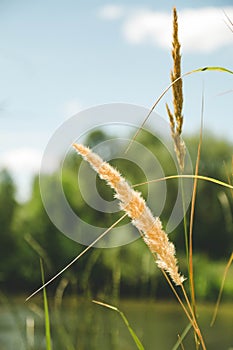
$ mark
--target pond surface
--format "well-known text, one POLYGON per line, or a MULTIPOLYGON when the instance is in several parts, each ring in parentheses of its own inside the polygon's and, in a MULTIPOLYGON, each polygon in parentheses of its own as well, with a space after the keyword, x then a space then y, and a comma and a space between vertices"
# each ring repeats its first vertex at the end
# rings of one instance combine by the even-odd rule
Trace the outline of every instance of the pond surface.
MULTIPOLYGON (((54 305, 54 301, 50 299, 50 313, 53 350, 116 350, 121 349, 126 350, 137 349, 123 321, 117 312, 92 303, 91 301, 70 298, 62 301, 61 305, 54 305)), ((185 314, 176 302, 123 300, 118 303, 118 308, 123 311, 129 322, 144 346, 145 350, 165 350, 172 349, 180 335, 188 324, 185 314)), ((43 306, 42 300, 35 299, 27 303, 21 297, 0 305, 0 350, 41 350, 46 349, 45 340, 43 306)), ((199 322, 208 350, 233 350, 233 304, 221 304, 215 325, 210 328, 214 305, 202 305, 198 307, 199 322)), ((184 349, 195 350, 192 328, 183 343, 184 349)))

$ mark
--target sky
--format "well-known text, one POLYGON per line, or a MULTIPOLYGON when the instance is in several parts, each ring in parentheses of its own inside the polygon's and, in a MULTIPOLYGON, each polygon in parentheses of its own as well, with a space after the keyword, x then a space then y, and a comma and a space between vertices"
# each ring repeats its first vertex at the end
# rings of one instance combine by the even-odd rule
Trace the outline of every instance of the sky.
MULTIPOLYGON (((99 105, 120 102, 133 104, 150 108, 169 83, 171 65, 171 15, 173 5, 177 7, 179 19, 179 30, 182 49, 182 67, 183 73, 204 66, 222 66, 232 70, 233 54, 233 34, 229 27, 225 14, 233 21, 233 8, 232 1, 221 0, 171 1, 144 0, 143 5, 141 1, 117 1, 77 0, 57 1, 1 0, 0 5, 0 73, 1 77, 0 92, 0 168, 7 167, 11 172, 19 188, 18 198, 22 200, 26 199, 29 193, 29 184, 32 174, 39 171, 42 156, 48 142, 57 128, 74 114, 91 107, 99 105)), ((193 133, 199 131, 202 92, 205 97, 204 128, 217 136, 233 141, 233 117, 232 113, 233 89, 232 75, 218 72, 206 72, 193 75, 184 79, 185 98, 184 109, 184 133, 193 133)), ((157 107, 157 112, 166 119, 165 102, 170 102, 171 95, 167 94, 157 107)))

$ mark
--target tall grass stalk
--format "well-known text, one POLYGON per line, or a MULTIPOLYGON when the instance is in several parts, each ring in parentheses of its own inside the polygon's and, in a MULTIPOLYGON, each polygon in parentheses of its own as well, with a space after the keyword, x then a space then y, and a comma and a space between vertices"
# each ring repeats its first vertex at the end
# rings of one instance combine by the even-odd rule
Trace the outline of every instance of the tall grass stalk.
POLYGON ((194 180, 192 196, 191 205, 190 219, 189 232, 189 279, 192 305, 195 315, 196 313, 195 290, 194 280, 193 261, 193 227, 194 223, 195 207, 197 188, 199 168, 201 153, 202 138, 203 132, 203 126, 204 104, 204 96, 202 93, 201 119, 201 123, 199 139, 197 154, 195 169, 195 176, 196 176, 194 180))
POLYGON ((167 234, 162 229, 162 225, 159 218, 154 218, 150 210, 146 205, 144 200, 141 196, 141 193, 134 191, 116 169, 106 162, 88 148, 80 144, 73 144, 75 149, 92 167, 98 174, 100 178, 105 180, 108 184, 108 185, 114 189, 116 193, 115 197, 120 200, 120 207, 132 220, 132 224, 142 233, 142 237, 154 257, 156 256, 156 262, 158 266, 164 274, 168 282, 190 321, 199 340, 204 350, 206 349, 205 344, 194 313, 183 285, 184 277, 179 272, 177 262, 175 255, 175 248, 172 242, 169 241, 167 234), (187 303, 188 311, 187 309, 178 295, 171 281, 172 280, 175 285, 180 286, 186 302, 187 303))
MULTIPOLYGON (((174 6, 173 11, 173 31, 172 52, 173 68, 170 73, 171 83, 176 82, 176 83, 172 85, 173 107, 173 113, 166 102, 166 108, 170 123, 171 136, 172 136, 174 147, 175 152, 179 167, 179 174, 183 174, 184 170, 185 157, 186 153, 186 147, 184 142, 181 137, 184 117, 183 116, 183 81, 181 75, 181 55, 180 50, 181 46, 179 41, 178 28, 178 18, 176 9, 174 6)), ((185 195, 183 179, 181 177, 180 179, 182 199, 183 219, 184 234, 186 255, 187 261, 187 265, 189 268, 189 249, 188 230, 188 226, 186 214, 185 201, 185 195)))

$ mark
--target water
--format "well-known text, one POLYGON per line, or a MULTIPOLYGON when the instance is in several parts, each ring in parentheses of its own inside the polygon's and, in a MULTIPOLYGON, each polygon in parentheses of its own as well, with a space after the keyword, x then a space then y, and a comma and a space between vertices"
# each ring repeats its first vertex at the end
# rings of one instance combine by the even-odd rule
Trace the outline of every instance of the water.
MULTIPOLYGON (((53 350, 100 350, 116 350, 121 349, 126 350, 137 349, 123 321, 117 312, 92 303, 92 302, 70 298, 63 301, 61 305, 55 305, 52 299, 50 303, 50 313, 53 350)), ((180 306, 175 302, 125 300, 119 302, 118 308, 124 312, 130 324, 143 344, 146 350, 166 350, 172 348, 188 323, 187 319, 180 306)), ((17 298, 7 303, 0 305, 0 350, 46 350, 44 324, 43 305, 42 300, 37 299, 25 304, 24 299, 17 298)), ((199 321, 208 350, 233 350, 233 304, 221 305, 216 322, 213 328, 209 326, 213 312, 213 305, 203 305, 198 307, 199 321)), ((184 348, 190 350, 195 349, 192 329, 184 342, 184 348)))

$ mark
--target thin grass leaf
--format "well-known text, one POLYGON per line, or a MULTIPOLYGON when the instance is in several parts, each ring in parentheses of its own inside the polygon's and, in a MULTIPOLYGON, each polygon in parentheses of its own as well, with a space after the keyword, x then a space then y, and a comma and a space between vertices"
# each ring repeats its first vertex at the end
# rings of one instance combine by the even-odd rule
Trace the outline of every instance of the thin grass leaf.
POLYGON ((186 178, 190 178, 194 179, 197 178, 197 179, 206 181, 214 183, 224 187, 228 188, 232 190, 233 189, 233 185, 231 185, 227 183, 221 181, 210 177, 199 175, 172 175, 170 176, 169 176, 152 180, 132 185, 133 188, 143 185, 147 184, 152 183, 169 180, 171 179, 186 178))
POLYGON ((217 300, 213 315, 210 326, 212 327, 216 319, 220 303, 221 297, 223 292, 224 286, 228 271, 233 261, 233 253, 232 253, 229 260, 227 264, 224 272, 222 281, 221 286, 217 300))
POLYGON ((125 214, 112 225, 106 230, 98 237, 88 246, 77 256, 68 264, 61 270, 49 280, 36 290, 30 295, 26 298, 26 302, 27 301, 30 299, 49 284, 53 281, 64 272, 72 265, 78 260, 88 251, 101 239, 113 228, 127 216, 127 214, 125 214))
POLYGON ((192 325, 190 322, 186 327, 182 333, 179 337, 179 338, 176 343, 173 347, 172 350, 177 350, 182 343, 185 338, 192 327, 192 325))
POLYGON ((119 313, 119 314, 123 320, 129 331, 136 345, 139 350, 145 350, 141 342, 134 331, 133 330, 128 321, 126 317, 123 312, 118 309, 117 307, 101 302, 93 300, 93 303, 103 306, 119 313))
POLYGON ((206 66, 208 67, 204 67, 196 69, 184 74, 184 75, 188 75, 199 72, 210 71, 216 71, 228 73, 233 74, 233 71, 230 70, 226 68, 218 66, 206 66))
MULTIPOLYGON (((52 350, 51 341, 50 323, 49 310, 48 306, 48 302, 46 290, 44 287, 43 292, 44 308, 45 320, 45 324, 46 342, 46 349, 48 350, 52 350)), ((41 272, 42 282, 44 285, 45 280, 44 276, 44 272, 42 259, 40 259, 40 264, 41 272)))

